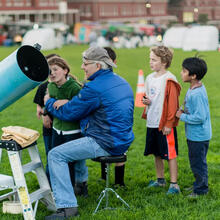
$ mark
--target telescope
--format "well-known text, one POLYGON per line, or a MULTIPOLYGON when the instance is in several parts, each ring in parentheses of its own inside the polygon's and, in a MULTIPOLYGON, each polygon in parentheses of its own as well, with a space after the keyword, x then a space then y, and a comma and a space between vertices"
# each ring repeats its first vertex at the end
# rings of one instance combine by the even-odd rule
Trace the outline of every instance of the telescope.
POLYGON ((27 93, 46 80, 49 74, 49 67, 47 62, 44 56, 40 51, 41 46, 38 43, 33 46, 27 45, 22 46, 15 51, 3 60, 0 63, 0 112, 19 99, 27 93))

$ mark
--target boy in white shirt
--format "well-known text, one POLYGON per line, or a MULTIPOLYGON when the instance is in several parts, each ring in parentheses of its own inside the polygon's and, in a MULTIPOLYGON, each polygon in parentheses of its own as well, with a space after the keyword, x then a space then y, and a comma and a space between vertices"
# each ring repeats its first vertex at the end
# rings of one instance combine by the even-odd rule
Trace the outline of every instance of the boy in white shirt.
POLYGON ((146 156, 152 153, 155 157, 155 165, 157 177, 156 181, 151 180, 148 187, 165 187, 166 183, 164 176, 164 159, 168 161, 170 173, 170 186, 167 194, 178 194, 180 191, 177 181, 177 163, 176 158, 178 154, 178 146, 176 128, 178 120, 175 115, 179 107, 179 101, 178 99, 181 89, 175 76, 167 70, 171 63, 173 55, 172 51, 168 48, 164 46, 160 46, 151 48, 150 55, 150 67, 154 72, 147 76, 145 83, 146 95, 143 99, 143 102, 146 106, 144 115, 147 119, 147 128, 146 143, 144 155, 146 156))

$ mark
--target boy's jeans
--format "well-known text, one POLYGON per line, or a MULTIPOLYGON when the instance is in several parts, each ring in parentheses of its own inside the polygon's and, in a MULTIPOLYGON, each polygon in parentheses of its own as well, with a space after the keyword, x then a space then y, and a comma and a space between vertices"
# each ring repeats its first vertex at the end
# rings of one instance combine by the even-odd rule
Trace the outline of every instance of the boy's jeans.
POLYGON ((209 141, 203 141, 199 142, 187 140, 188 148, 189 159, 191 168, 195 178, 195 182, 193 184, 193 192, 200 195, 202 194, 206 194, 208 191, 208 170, 206 158, 209 145, 209 141))
POLYGON ((86 166, 85 159, 89 159, 98 157, 103 156, 109 156, 110 154, 106 151, 101 148, 92 137, 84 137, 66 143, 56 147, 49 152, 48 160, 49 164, 50 178, 56 205, 57 208, 78 207, 77 202, 71 182, 69 172, 68 163, 72 161, 76 162, 77 169, 80 169, 81 173, 79 182, 87 181, 88 177, 88 170, 86 166))

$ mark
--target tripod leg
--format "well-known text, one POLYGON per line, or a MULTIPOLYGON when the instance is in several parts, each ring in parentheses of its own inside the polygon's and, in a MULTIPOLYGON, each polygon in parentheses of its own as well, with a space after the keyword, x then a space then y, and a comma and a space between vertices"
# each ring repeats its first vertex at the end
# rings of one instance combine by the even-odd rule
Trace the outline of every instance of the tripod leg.
POLYGON ((109 190, 111 190, 122 203, 123 203, 130 209, 129 205, 119 196, 120 195, 116 193, 113 189, 109 188, 109 190))
POLYGON ((100 199, 98 204, 93 214, 95 214, 97 211, 101 203, 103 198, 105 197, 105 190, 102 191, 99 197, 100 199), (103 195, 102 194, 103 194, 103 195), (102 195, 102 196, 101 195, 102 195), (100 197, 101 197, 101 198, 100 197))

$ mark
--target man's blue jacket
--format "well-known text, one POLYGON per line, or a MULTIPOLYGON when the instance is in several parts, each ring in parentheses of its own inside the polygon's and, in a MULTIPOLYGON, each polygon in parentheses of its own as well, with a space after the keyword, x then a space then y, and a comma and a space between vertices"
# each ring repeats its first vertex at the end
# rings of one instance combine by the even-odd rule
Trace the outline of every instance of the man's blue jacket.
POLYGON ((53 108, 53 103, 57 100, 52 98, 47 101, 46 107, 49 112, 56 117, 62 120, 69 121, 80 120, 80 124, 83 135, 94 138, 95 140, 101 147, 112 155, 120 155, 127 151, 134 138, 134 135, 132 130, 133 122, 134 99, 132 90, 129 84, 122 78, 114 73, 109 69, 105 70, 101 69, 89 77, 90 82, 86 83, 78 95, 73 97, 70 101, 57 110, 53 108))

